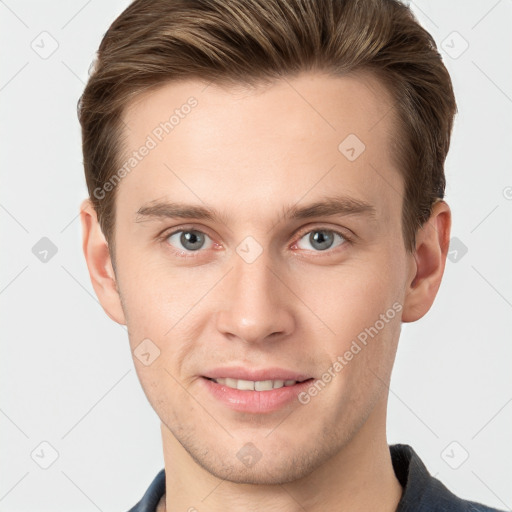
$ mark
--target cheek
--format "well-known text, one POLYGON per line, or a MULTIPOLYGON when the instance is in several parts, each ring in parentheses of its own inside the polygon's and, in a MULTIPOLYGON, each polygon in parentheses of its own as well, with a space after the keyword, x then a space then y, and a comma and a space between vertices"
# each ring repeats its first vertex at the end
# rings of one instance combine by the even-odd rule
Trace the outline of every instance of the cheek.
POLYGON ((211 298, 207 293, 218 280, 218 276, 211 270, 207 272, 199 267, 191 268, 174 268, 164 263, 142 258, 129 257, 123 263, 120 274, 120 288, 126 313, 129 341, 138 376, 150 402, 167 393, 177 397, 182 392, 182 388, 175 379, 186 387, 191 383, 187 379, 191 371, 188 363, 191 354, 197 354, 201 349, 196 342, 199 338, 205 322, 211 315, 204 315, 204 311, 208 309, 211 298))
POLYGON ((119 287, 127 313, 128 328, 131 333, 138 336, 143 336, 156 333, 158 337, 162 337, 180 320, 207 289, 210 281, 204 273, 200 275, 195 269, 173 268, 162 261, 158 262, 142 256, 138 257, 134 254, 124 259, 119 266, 119 287))
MULTIPOLYGON (((403 272, 400 262, 393 262, 393 257, 386 258, 382 257, 374 258, 368 257, 354 258, 335 267, 319 266, 310 265, 307 271, 297 272, 300 278, 295 279, 292 287, 307 306, 332 330, 331 334, 338 337, 346 338, 357 334, 357 329, 361 330, 375 322, 393 303, 402 299, 400 292, 403 272)), ((321 322, 318 327, 323 327, 321 322)))
POLYGON ((386 382, 394 360, 400 330, 401 308, 400 281, 401 271, 400 256, 396 256, 396 263, 391 255, 387 260, 385 257, 354 260, 328 272, 320 268, 304 273, 305 277, 302 281, 301 293, 304 300, 321 321, 313 318, 309 325, 318 345, 316 350, 325 351, 325 371, 336 362, 340 363, 330 370, 337 376, 333 380, 347 392, 344 396, 351 396, 361 402, 367 401, 381 389, 383 384, 380 379, 386 382))

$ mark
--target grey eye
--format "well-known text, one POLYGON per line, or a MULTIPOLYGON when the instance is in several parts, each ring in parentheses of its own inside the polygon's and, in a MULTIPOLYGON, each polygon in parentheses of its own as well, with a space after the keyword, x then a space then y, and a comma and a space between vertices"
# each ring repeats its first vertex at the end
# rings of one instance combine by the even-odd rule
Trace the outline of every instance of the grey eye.
MULTIPOLYGON (((301 240, 302 242, 305 238, 312 248, 317 251, 324 251, 332 247, 337 237, 342 241, 336 245, 339 245, 345 241, 344 237, 332 230, 317 229, 311 231, 302 237, 301 240)), ((307 250, 311 248, 306 247, 307 250)))
POLYGON ((176 248, 182 250, 183 248, 188 251, 196 251, 203 248, 207 237, 204 233, 196 230, 182 230, 171 234, 168 238, 170 244, 174 236, 174 243, 176 243, 176 236, 178 239, 180 245, 181 243, 181 247, 177 247, 173 244, 176 248))

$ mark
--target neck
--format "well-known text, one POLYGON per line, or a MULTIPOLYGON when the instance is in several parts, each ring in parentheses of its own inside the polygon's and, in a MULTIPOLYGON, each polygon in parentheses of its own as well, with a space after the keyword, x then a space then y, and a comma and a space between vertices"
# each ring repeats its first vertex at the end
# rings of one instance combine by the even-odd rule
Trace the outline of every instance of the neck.
POLYGON ((158 512, 192 511, 229 512, 244 510, 258 510, 288 512, 318 512, 328 510, 341 510, 345 512, 364 510, 378 510, 382 512, 395 512, 403 490, 395 475, 385 434, 385 403, 383 411, 375 410, 358 432, 341 450, 305 477, 285 484, 243 484, 217 478, 198 464, 183 448, 166 426, 162 424, 162 434, 166 475, 166 494, 158 508, 158 512), (381 422, 374 420, 380 416, 381 422))

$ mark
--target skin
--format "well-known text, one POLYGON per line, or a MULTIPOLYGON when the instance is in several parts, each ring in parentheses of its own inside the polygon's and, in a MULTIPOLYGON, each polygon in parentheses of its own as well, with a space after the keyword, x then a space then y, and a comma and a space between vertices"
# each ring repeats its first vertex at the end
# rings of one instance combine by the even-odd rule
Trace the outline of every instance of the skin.
POLYGON ((402 323, 417 321, 429 310, 440 286, 449 243, 451 214, 445 201, 435 203, 431 217, 417 233, 415 253, 407 253, 402 235, 401 214, 404 184, 392 157, 390 138, 394 128, 390 97, 377 79, 366 73, 339 78, 311 71, 261 88, 223 87, 192 81, 169 84, 136 99, 125 112, 127 152, 139 147, 156 126, 193 95, 199 104, 118 184, 115 227, 116 259, 114 267, 90 200, 82 202, 83 248, 93 287, 106 313, 116 322, 127 325, 132 352, 147 337, 160 349, 160 355, 147 367, 134 356, 135 368, 148 400, 160 418, 166 473, 166 495, 157 510, 243 511, 395 510, 403 491, 393 471, 386 436, 386 415, 388 388, 402 323), (258 369, 273 366, 296 370, 318 378, 347 350, 360 332, 374 324, 396 302, 403 308, 306 406, 295 401, 272 413, 252 414, 233 411, 214 399, 204 387, 201 377, 208 368, 239 365, 258 369), (375 209, 375 219, 365 215, 325 215, 299 220, 284 220, 282 210, 291 205, 303 206, 331 195, 345 195, 370 203, 375 209), (225 214, 223 221, 199 219, 137 219, 136 211, 153 200, 165 200, 217 208, 225 214), (180 242, 180 235, 157 240, 169 228, 195 229, 207 234, 203 247, 188 251, 180 242), (351 163, 337 148, 351 132, 364 142, 366 150, 351 163), (337 230, 353 237, 351 243, 335 234, 331 248, 320 250, 308 237, 317 230, 337 230), (261 245, 262 255, 248 264, 235 250, 248 235, 261 245), (262 453, 259 461, 248 468, 235 455, 249 441, 262 453))

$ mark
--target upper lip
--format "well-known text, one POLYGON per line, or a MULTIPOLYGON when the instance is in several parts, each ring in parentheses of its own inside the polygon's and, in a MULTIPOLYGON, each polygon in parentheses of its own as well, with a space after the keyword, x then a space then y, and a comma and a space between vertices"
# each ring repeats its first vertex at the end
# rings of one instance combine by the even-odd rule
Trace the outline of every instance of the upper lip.
POLYGON ((276 367, 260 369, 252 369, 238 366, 236 367, 221 367, 212 369, 206 372, 203 376, 211 379, 224 378, 230 378, 240 380, 258 381, 273 380, 287 380, 302 381, 310 379, 311 375, 300 373, 294 371, 276 367))

